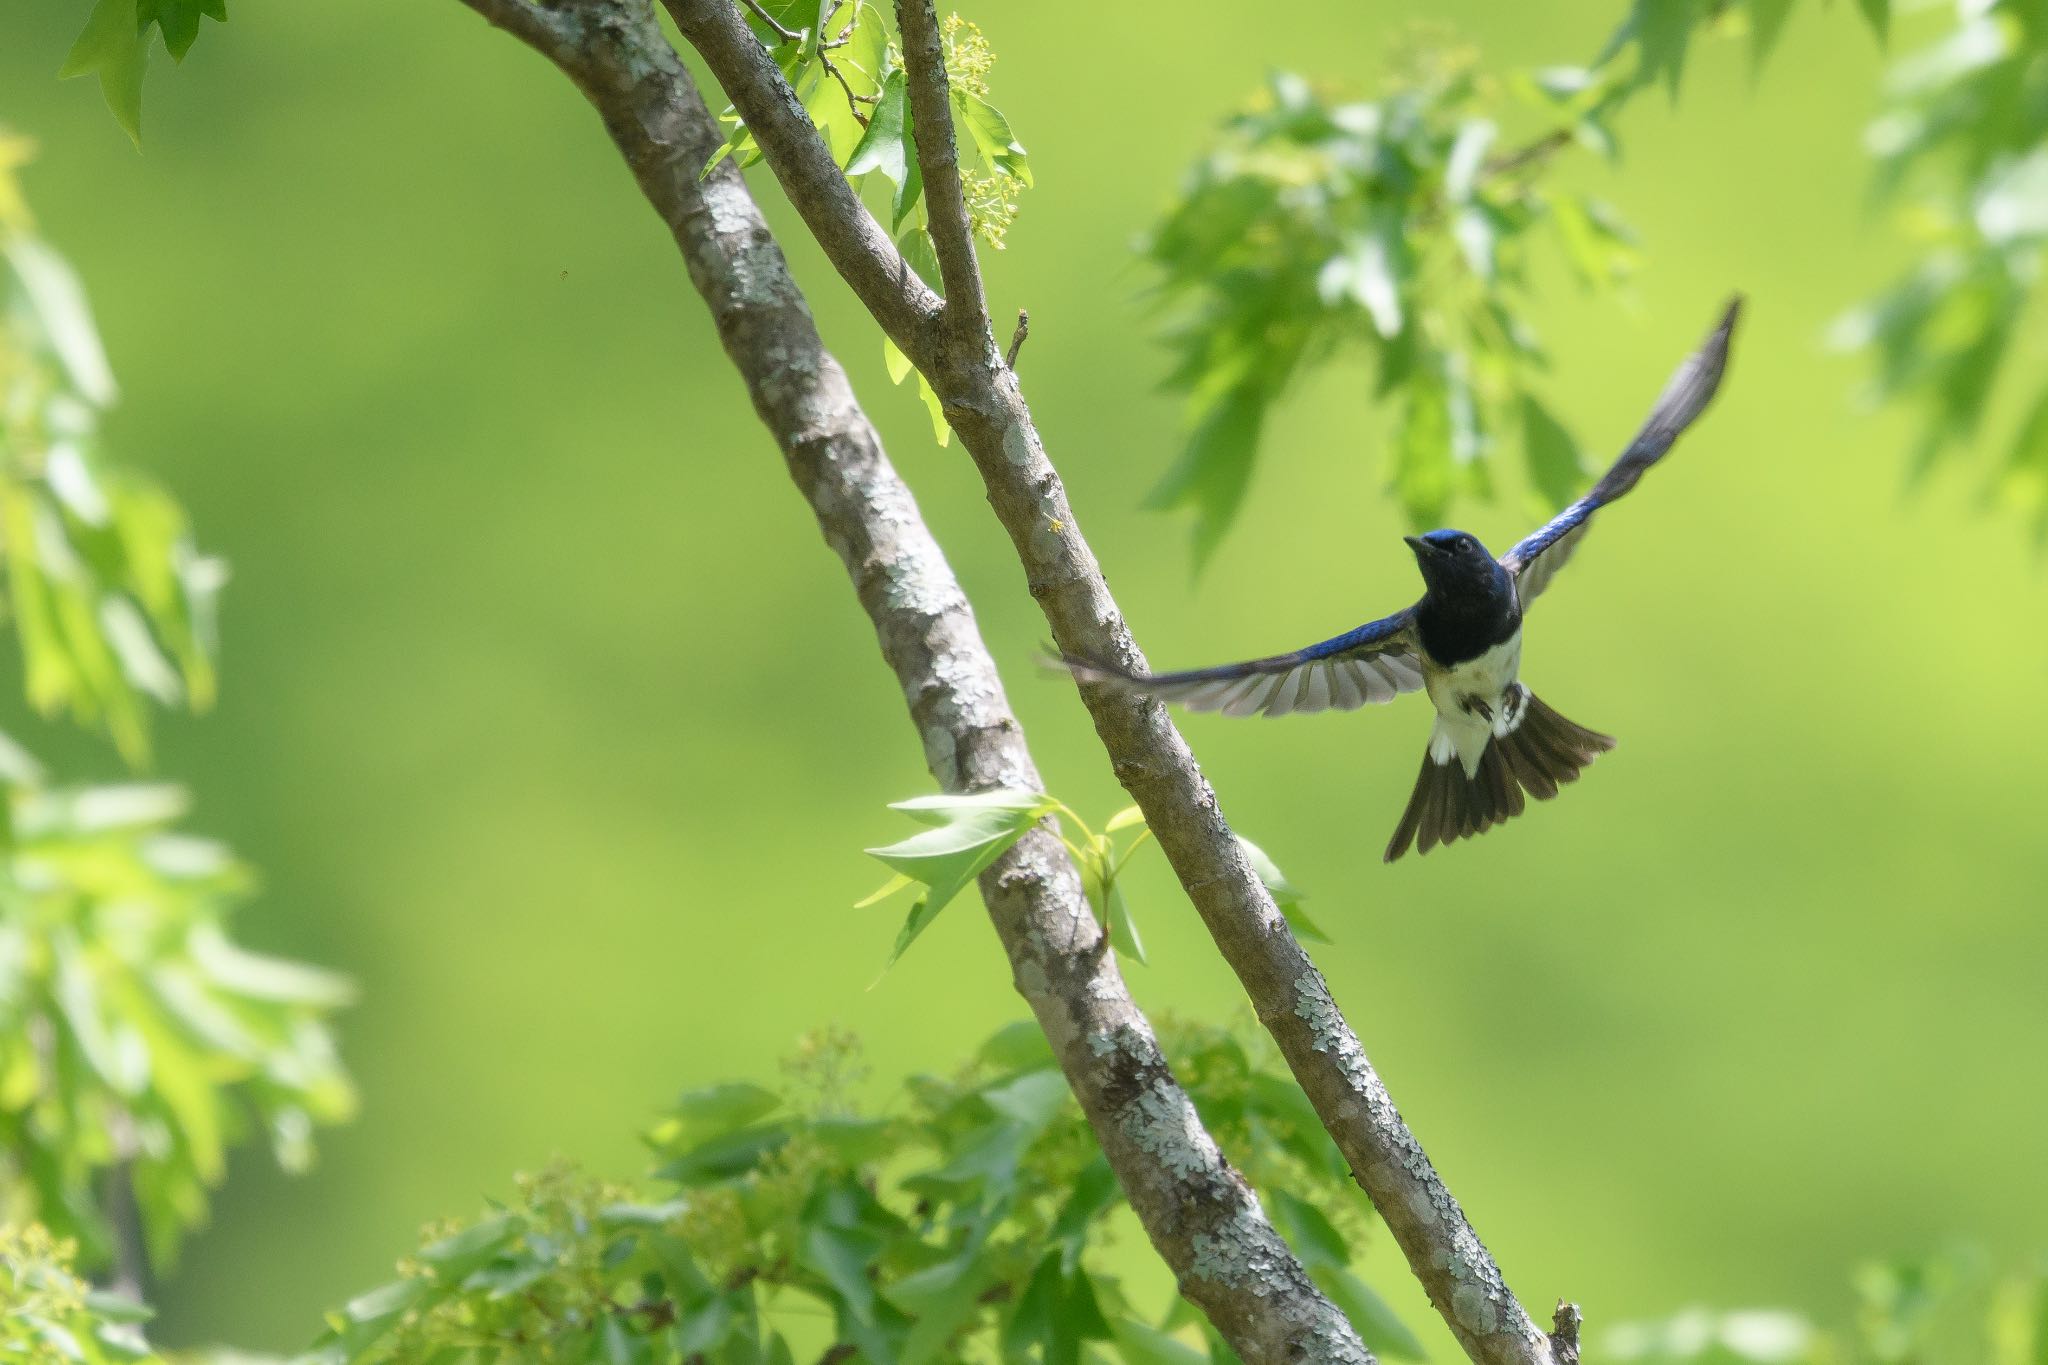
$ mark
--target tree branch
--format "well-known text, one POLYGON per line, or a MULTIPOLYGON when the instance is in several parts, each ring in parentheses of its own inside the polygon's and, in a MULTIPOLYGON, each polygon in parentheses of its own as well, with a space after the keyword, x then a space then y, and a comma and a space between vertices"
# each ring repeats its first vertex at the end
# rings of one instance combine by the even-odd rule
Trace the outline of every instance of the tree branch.
MULTIPOLYGON (((916 723, 933 776, 948 790, 1039 786, 1038 775, 965 597, 833 358, 822 346, 809 311, 738 172, 728 164, 700 181, 699 170, 720 141, 718 127, 642 0, 588 0, 571 10, 577 30, 566 43, 534 42, 590 99, 650 203, 667 223, 760 417, 782 449, 789 471, 852 580, 916 723)), ((982 895, 1011 962, 1014 984, 1030 1003, 1132 1206, 1181 1288, 1247 1362, 1373 1360, 1339 1312, 1322 1296, 1269 1224, 1250 1190, 1218 1152, 1121 979, 1055 828, 1048 823, 1025 837, 981 878, 982 895)), ((481 11, 504 0, 464 0, 481 11)))
POLYGON ((861 202, 780 71, 731 0, 666 0, 666 7, 687 39, 714 69, 746 74, 726 86, 729 96, 758 145, 770 138, 801 153, 772 160, 769 167, 830 261, 891 340, 913 363, 932 364, 942 302, 903 260, 892 239, 861 202))
POLYGON ((897 0, 896 10, 903 51, 913 136, 927 206, 928 222, 946 299, 942 321, 948 340, 964 352, 977 353, 995 346, 974 244, 971 219, 964 203, 941 32, 932 0, 897 0))
MULTIPOLYGON (((1294 937, 1251 866, 1182 736, 1159 703, 1107 688, 1080 688, 1117 777, 1140 807, 1180 881, 1305 1092, 1463 1350, 1479 1365, 1555 1365, 1551 1343, 1508 1288, 1504 1277, 1404 1121, 1321 975, 1294 937)), ((1143 662, 1081 530, 1015 380, 990 346, 948 348, 928 362, 911 355, 939 396, 945 416, 973 458, 1060 649, 1142 668, 1143 662)), ((814 130, 784 124, 752 130, 771 167, 808 165, 823 152, 814 130)), ((762 79, 759 65, 699 46, 713 73, 744 114, 747 86, 762 79)), ((926 166, 922 141, 919 160, 935 218, 943 175, 926 166)), ((666 0, 673 12, 727 7, 727 0, 666 0)), ((909 29, 929 0, 903 0, 906 50, 914 39, 909 29)), ((943 87, 944 70, 925 66, 926 81, 943 87)), ((949 282, 949 308, 964 305, 949 282)))

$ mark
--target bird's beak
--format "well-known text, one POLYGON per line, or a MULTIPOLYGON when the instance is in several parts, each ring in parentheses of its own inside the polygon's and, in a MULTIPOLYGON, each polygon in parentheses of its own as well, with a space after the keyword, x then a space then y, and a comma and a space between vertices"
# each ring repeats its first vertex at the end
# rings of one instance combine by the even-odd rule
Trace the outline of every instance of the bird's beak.
POLYGON ((1412 551, 1419 557, 1434 550, 1432 545, 1421 537, 1416 535, 1404 536, 1404 541, 1410 546, 1412 551))

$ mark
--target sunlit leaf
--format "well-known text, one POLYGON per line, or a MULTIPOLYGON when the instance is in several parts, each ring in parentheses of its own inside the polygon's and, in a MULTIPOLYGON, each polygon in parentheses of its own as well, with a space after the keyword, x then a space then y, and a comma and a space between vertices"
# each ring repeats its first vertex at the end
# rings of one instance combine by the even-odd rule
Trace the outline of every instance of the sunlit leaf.
POLYGON ((1034 184, 1025 149, 1015 138, 1008 122, 1000 112, 977 95, 956 86, 951 91, 952 106, 957 124, 967 130, 973 145, 987 164, 1012 176, 1027 186, 1034 184))
POLYGON ((225 0, 137 0, 138 23, 145 28, 153 23, 160 27, 166 49, 175 60, 181 62, 198 36, 201 18, 205 16, 224 23, 227 18, 225 0))
POLYGON ((18 235, 4 242, 4 256, 25 296, 28 310, 75 391, 94 405, 106 406, 116 394, 113 377, 82 287, 69 265, 54 251, 36 239, 18 235))
POLYGON ((97 0, 80 34, 60 67, 59 76, 65 78, 97 73, 104 100, 118 123, 140 147, 142 86, 147 56, 147 35, 139 28, 137 0, 97 0))
POLYGON ((934 828, 899 843, 867 850, 874 857, 926 887, 926 892, 912 909, 895 942, 890 959, 892 964, 949 902, 1056 805, 1040 793, 998 790, 975 794, 925 797, 897 803, 891 806, 934 828))

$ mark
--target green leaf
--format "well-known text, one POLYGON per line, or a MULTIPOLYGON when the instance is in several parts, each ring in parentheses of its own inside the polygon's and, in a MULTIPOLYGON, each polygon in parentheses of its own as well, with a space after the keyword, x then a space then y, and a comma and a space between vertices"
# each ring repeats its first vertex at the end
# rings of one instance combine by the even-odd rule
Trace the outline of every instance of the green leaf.
MULTIPOLYGON (((820 23, 820 0, 762 0, 760 8, 783 29, 803 35, 810 33, 820 23)), ((762 44, 773 49, 783 44, 782 36, 748 6, 739 6, 739 11, 762 44)))
POLYGON ((1128 1318, 1120 1318, 1111 1321, 1111 1329, 1120 1354, 1126 1365, 1206 1365, 1210 1358, 1207 1353, 1163 1332, 1128 1318))
POLYGON ((1858 7, 1879 43, 1882 45, 1888 41, 1890 20, 1890 0, 1857 0, 1858 7))
POLYGON ((834 61, 841 69, 859 73, 860 81, 854 84, 865 93, 878 93, 884 85, 889 61, 889 32, 883 15, 878 7, 863 0, 855 10, 849 28, 841 30, 838 36, 849 38, 847 45, 834 53, 834 61))
POLYGON ((1055 1058, 1042 1030, 1034 1020, 1019 1020, 1002 1027, 983 1044, 976 1056, 986 1065, 1001 1072, 1010 1072, 1045 1069, 1055 1065, 1055 1058))
POLYGON ((166 48, 175 61, 181 62, 198 36, 202 15, 223 23, 227 19, 225 0, 138 0, 137 9, 138 24, 144 28, 153 23, 160 27, 166 48))
POLYGON ((934 243, 927 228, 919 226, 902 233, 897 241, 906 263, 931 288, 939 291, 943 285, 934 243))
POLYGON ((1249 839, 1238 834, 1238 841, 1251 867, 1276 903, 1283 907, 1306 899, 1306 894, 1291 884, 1269 855, 1249 839))
POLYGON ((1121 885, 1112 879, 1106 890, 1106 913, 1107 927, 1112 943, 1116 950, 1143 965, 1148 965, 1141 937, 1129 910, 1121 885))
POLYGON ((479 1221, 462 1230, 428 1244, 418 1253, 420 1259, 434 1270, 438 1279, 445 1283, 456 1283, 487 1263, 525 1230, 525 1220, 516 1215, 503 1213, 479 1221))
POLYGON ((1349 1245, 1323 1212, 1306 1200, 1282 1187, 1268 1187, 1266 1194, 1287 1243, 1293 1248, 1305 1267, 1313 1271, 1321 1265, 1341 1269, 1349 1264, 1352 1255, 1349 1245))
POLYGON ((80 280, 60 255, 36 239, 14 234, 0 248, 22 291, 41 337, 62 367, 75 393, 99 408, 109 405, 116 396, 115 382, 80 280))
POLYGON ((1551 510, 1561 509, 1577 497, 1584 474, 1578 446, 1568 430, 1531 394, 1523 394, 1521 414, 1525 455, 1531 484, 1551 510))
MULTIPOLYGON (((940 399, 923 374, 914 370, 909 361, 891 342, 884 338, 884 357, 892 382, 900 385, 905 378, 915 374, 919 395, 929 414, 937 443, 943 448, 949 445, 951 432, 940 399)), ((935 249, 928 230, 920 226, 905 230, 898 238, 898 245, 906 263, 933 289, 940 289, 940 275, 935 249)))
POLYGON ((1698 17, 1697 10, 1702 0, 1636 0, 1631 18, 1639 54, 1638 81, 1646 85, 1662 77, 1672 98, 1676 98, 1688 49, 1698 17))
POLYGON ((1345 1268, 1324 1268, 1313 1276, 1350 1321, 1366 1345, 1384 1358, 1411 1361, 1427 1360, 1426 1351, 1421 1342, 1376 1292, 1345 1268))
POLYGON ((892 227, 900 226, 923 190, 915 156, 905 74, 900 70, 891 73, 882 86, 878 104, 870 111, 868 127, 845 164, 849 178, 878 170, 895 188, 892 198, 892 227))
POLYGON ((889 1287, 888 1298, 916 1320, 905 1341, 898 1365, 917 1365, 940 1356, 955 1333, 965 1326, 979 1309, 979 1297, 995 1278, 985 1254, 977 1249, 904 1276, 889 1287))
POLYGON ((940 795, 896 803, 892 806, 935 828, 892 845, 865 850, 873 857, 925 886, 927 892, 913 907, 896 939, 889 961, 893 964, 951 900, 1057 804, 1043 794, 1012 790, 999 790, 969 795, 940 795))
POLYGON ((1444 195, 1452 204, 1463 204, 1469 201, 1486 156, 1497 134, 1497 127, 1490 119, 1474 118, 1463 122, 1446 160, 1444 175, 1444 195))
POLYGON ((1091 1227, 1099 1218, 1117 1205, 1121 1193, 1114 1174, 1105 1159, 1097 1154, 1072 1182, 1068 1196, 1047 1234, 1047 1241, 1061 1247, 1063 1268, 1071 1274, 1078 1265, 1091 1227))
POLYGON ((925 407, 933 427, 935 442, 943 448, 949 445, 951 430, 943 409, 942 401, 923 374, 918 372, 916 379, 920 399, 925 407))
POLYGON ((147 41, 138 21, 137 0, 97 0, 84 28, 59 69, 59 78, 70 78, 97 72, 104 99, 115 120, 140 148, 142 84, 147 60, 147 41))
POLYGON ((1313 921, 1296 901, 1279 903, 1282 915, 1298 939, 1327 944, 1335 941, 1313 921))
POLYGON ((1192 507, 1195 511, 1194 548, 1198 566, 1215 550, 1241 508, 1248 486, 1258 439, 1268 407, 1262 391, 1247 387, 1233 390, 1214 405, 1196 428, 1178 464, 1149 496, 1147 505, 1156 508, 1192 507))
POLYGON ((1016 139, 1004 115, 977 95, 954 84, 951 90, 951 103, 957 125, 966 129, 974 146, 984 162, 993 169, 1010 175, 1026 186, 1034 184, 1025 149, 1016 139))
POLYGON ((343 1343, 351 1354, 361 1353, 383 1336, 406 1311, 418 1304, 427 1296, 429 1287, 424 1281, 409 1278, 389 1283, 349 1301, 342 1310, 345 1326, 342 1332, 343 1343))
POLYGON ((745 1174, 758 1166, 760 1162, 786 1145, 790 1135, 783 1125, 762 1125, 738 1130, 697 1144, 656 1170, 657 1177, 688 1187, 715 1183, 745 1174))
POLYGON ((880 1238, 857 1229, 814 1224, 804 1229, 799 1256, 800 1263, 820 1275, 839 1295, 849 1312, 862 1324, 872 1324, 874 1320, 875 1288, 868 1273, 881 1246, 880 1238))
POLYGON ((781 1105, 781 1097, 775 1092, 751 1083, 731 1082, 686 1092, 677 1101, 676 1112, 693 1136, 701 1139, 721 1136, 752 1124, 776 1110, 781 1105))
POLYGON ((876 890, 854 904, 853 909, 865 909, 877 904, 914 883, 912 878, 900 873, 888 879, 876 890))
POLYGON ((884 83, 880 101, 868 117, 868 129, 846 162, 847 176, 863 176, 872 170, 879 170, 895 184, 903 184, 908 177, 912 146, 909 142, 909 103, 903 82, 903 72, 892 72, 884 83))
POLYGON ((1117 812, 1108 820, 1104 827, 1104 832, 1112 834, 1134 826, 1144 826, 1147 822, 1143 812, 1137 805, 1131 805, 1117 812))
POLYGON ((1792 8, 1793 0, 1749 0, 1752 65, 1759 70, 1767 60, 1779 41, 1786 21, 1792 8))
POLYGON ((1056 1069, 1049 1068, 1028 1073, 982 1091, 982 1097, 997 1113, 1008 1119, 1033 1138, 1046 1129, 1065 1107, 1071 1093, 1063 1074, 1056 1069))
POLYGON ((1404 253, 1399 248, 1398 227, 1383 217, 1375 232, 1348 237, 1342 252, 1325 262, 1317 277, 1318 292, 1327 305, 1349 301, 1364 307, 1381 338, 1391 338, 1402 332, 1405 318, 1399 277, 1405 273, 1404 253))

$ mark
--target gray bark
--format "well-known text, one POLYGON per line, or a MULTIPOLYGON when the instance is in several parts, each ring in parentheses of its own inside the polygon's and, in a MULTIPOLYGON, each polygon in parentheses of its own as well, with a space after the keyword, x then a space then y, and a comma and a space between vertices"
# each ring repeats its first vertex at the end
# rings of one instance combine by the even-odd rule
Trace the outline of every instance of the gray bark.
MULTIPOLYGON (((647 199, 668 226, 761 418, 853 584, 900 685, 934 777, 947 791, 1041 787, 1037 772, 964 594, 830 353, 740 175, 729 163, 702 180, 698 174, 723 139, 644 0, 596 0, 544 9, 521 0, 465 0, 471 7, 528 43, 567 74, 593 104, 647 199)), ((1185 1294, 1247 1362, 1373 1360, 1342 1315, 1323 1297, 1267 1221, 1253 1193, 1219 1153, 1125 987, 1055 828, 1049 822, 1024 838, 981 878, 981 890, 1019 989, 1042 1026, 1133 1208, 1185 1294)))
MULTIPOLYGON (((1292 1070, 1443 1318, 1468 1355, 1482 1365, 1553 1365, 1559 1352, 1529 1316, 1396 1108, 1319 972, 1293 936, 1244 854, 1186 743, 1158 703, 1108 688, 1082 687, 1082 695, 1117 776, 1142 810, 1176 874, 1292 1070)), ((957 168, 951 169, 950 121, 935 136, 921 111, 914 117, 936 248, 949 291, 937 322, 895 342, 929 380, 975 463, 1060 649, 1143 669, 1144 664, 1078 524, 1013 373, 997 349, 961 219, 957 168)), ((858 202, 819 213, 825 182, 845 179, 774 66, 728 0, 663 0, 685 37, 695 46, 754 133, 770 168, 834 262, 851 253, 847 241, 881 230, 858 202)), ((898 12, 914 110, 946 110, 945 73, 937 60, 930 0, 900 0, 898 12)))

